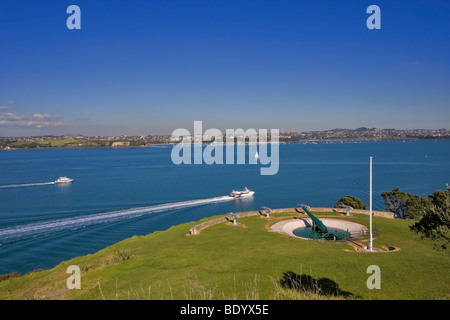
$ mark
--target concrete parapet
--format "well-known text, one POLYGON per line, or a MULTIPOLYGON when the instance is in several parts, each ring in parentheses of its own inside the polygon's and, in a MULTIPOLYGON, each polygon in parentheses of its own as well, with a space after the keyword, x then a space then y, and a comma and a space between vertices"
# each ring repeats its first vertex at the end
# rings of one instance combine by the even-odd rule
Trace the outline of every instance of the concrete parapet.
MULTIPOLYGON (((224 216, 201 223, 191 228, 189 234, 192 235, 197 235, 201 230, 214 225, 224 222, 229 221, 228 217, 224 216)), ((346 213, 346 209, 342 208, 329 208, 315 207, 310 209, 313 212, 335 212, 346 213)), ((279 213, 296 212, 303 213, 303 210, 300 208, 283 208, 279 209, 272 209, 272 213, 279 213)), ((248 217, 248 216, 265 215, 264 209, 260 211, 251 211, 238 213, 239 218, 248 217)), ((373 215, 376 216, 388 218, 393 219, 394 217, 393 212, 377 211, 373 211, 373 215)), ((359 210, 355 209, 351 211, 351 213, 364 214, 369 215, 369 210, 359 210)))
MULTIPOLYGON (((195 226, 190 229, 190 235, 194 235, 198 234, 201 230, 213 225, 228 221, 229 221, 228 217, 224 216, 225 217, 221 217, 204 222, 195 226)), ((247 211, 249 212, 244 212, 238 213, 239 218, 258 215, 261 214, 260 211, 247 211)))
MULTIPOLYGON (((346 209, 344 208, 324 208, 318 207, 316 208, 311 208, 312 213, 313 212, 335 212, 346 213, 346 209)), ((392 212, 386 211, 372 211, 374 216, 376 216, 388 218, 392 219, 394 218, 394 214, 392 212)), ((364 214, 369 215, 369 210, 353 209, 355 210, 350 211, 350 213, 364 214)))

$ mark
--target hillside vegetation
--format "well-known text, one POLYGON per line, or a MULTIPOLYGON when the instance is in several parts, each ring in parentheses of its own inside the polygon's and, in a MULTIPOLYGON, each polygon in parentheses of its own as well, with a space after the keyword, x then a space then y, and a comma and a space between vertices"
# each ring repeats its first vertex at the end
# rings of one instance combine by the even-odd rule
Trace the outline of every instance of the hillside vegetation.
MULTIPOLYGON (((0 281, 0 299, 448 299, 450 292, 449 272, 450 254, 445 250, 435 250, 431 240, 421 238, 409 228, 410 221, 377 217, 373 219, 377 232, 373 246, 384 251, 377 253, 357 252, 352 245, 342 242, 337 243, 331 242, 322 243, 292 238, 268 230, 270 224, 285 218, 300 215, 296 213, 271 214, 271 219, 260 216, 240 218, 235 226, 225 222, 206 228, 197 235, 189 235, 189 229, 200 222, 193 222, 176 226, 169 229, 127 239, 93 254, 72 259, 64 262, 52 269, 32 273, 21 277, 0 281), (81 268, 81 289, 68 290, 66 284, 68 276, 67 269, 72 264, 81 268), (366 269, 371 265, 378 265, 381 271, 381 289, 368 289, 366 283, 369 276, 366 269), (384 250, 386 246, 397 247, 397 252, 384 250)), ((317 213, 318 217, 324 216, 350 220, 368 226, 369 216, 354 214, 350 217, 335 213, 317 213)))

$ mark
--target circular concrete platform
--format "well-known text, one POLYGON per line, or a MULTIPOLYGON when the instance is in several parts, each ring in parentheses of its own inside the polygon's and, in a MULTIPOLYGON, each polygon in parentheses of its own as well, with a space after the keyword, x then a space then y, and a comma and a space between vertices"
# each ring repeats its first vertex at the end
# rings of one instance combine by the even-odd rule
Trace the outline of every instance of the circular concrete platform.
MULTIPOLYGON (((300 237, 294 234, 294 230, 303 227, 310 227, 312 223, 311 219, 305 218, 300 219, 291 219, 280 221, 274 224, 270 228, 270 230, 276 232, 295 238, 313 240, 309 238, 300 237)), ((324 225, 331 228, 335 228, 347 231, 351 234, 352 239, 357 239, 368 232, 368 228, 360 224, 354 222, 350 222, 345 220, 331 219, 323 218, 325 219, 320 219, 324 225)))

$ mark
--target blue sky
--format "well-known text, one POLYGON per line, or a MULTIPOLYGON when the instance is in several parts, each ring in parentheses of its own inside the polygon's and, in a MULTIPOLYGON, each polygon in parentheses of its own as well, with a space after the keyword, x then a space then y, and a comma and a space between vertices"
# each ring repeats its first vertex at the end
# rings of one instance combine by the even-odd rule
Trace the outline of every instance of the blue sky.
POLYGON ((128 1, 22 1, 2 0, 0 4, 0 136, 78 133, 89 135, 126 135, 169 134, 178 127, 192 130, 194 120, 202 120, 204 129, 260 128, 303 131, 339 128, 375 127, 380 128, 450 128, 450 2, 433 0, 378 1, 350 0, 316 1, 275 0, 177 1, 172 0, 128 1), (366 27, 367 7, 373 3, 381 8, 381 30, 370 30, 366 27), (68 30, 66 8, 73 3, 81 8, 81 30, 68 30))

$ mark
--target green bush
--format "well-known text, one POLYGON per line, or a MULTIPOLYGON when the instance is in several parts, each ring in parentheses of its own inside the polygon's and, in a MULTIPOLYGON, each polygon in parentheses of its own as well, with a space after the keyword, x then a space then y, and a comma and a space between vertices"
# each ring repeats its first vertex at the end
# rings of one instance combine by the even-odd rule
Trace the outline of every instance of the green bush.
POLYGON ((354 209, 359 209, 366 210, 368 209, 367 205, 363 204, 363 202, 358 198, 354 196, 346 195, 342 197, 333 205, 334 208, 338 208, 342 205, 345 205, 350 206, 354 209))

